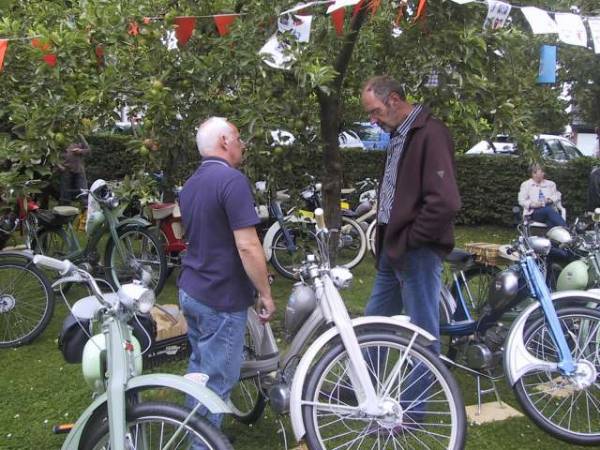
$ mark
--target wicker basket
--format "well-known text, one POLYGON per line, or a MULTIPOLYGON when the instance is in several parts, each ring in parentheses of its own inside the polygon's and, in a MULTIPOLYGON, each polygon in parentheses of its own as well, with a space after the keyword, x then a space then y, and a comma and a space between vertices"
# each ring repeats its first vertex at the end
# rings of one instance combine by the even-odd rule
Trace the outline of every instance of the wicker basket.
POLYGON ((464 248, 469 252, 475 255, 475 260, 479 263, 491 266, 497 266, 500 262, 501 256, 499 252, 500 245, 489 243, 480 242, 476 243, 467 243, 464 248))

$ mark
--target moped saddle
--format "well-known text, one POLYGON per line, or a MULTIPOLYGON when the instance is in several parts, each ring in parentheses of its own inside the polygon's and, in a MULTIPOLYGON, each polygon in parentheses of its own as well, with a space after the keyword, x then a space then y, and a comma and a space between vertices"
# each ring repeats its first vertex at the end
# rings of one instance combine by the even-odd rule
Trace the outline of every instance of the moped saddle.
POLYGON ((445 261, 452 265, 459 266, 468 266, 472 264, 474 260, 473 256, 471 253, 461 249, 454 249, 447 257, 446 255, 445 261))
POLYGON ((63 217, 72 217, 76 216, 80 214, 80 210, 76 207, 70 206, 56 206, 52 208, 52 212, 57 215, 63 217))
POLYGON ((178 210, 177 203, 154 203, 150 205, 151 209, 153 218, 157 220, 163 219, 173 214, 177 207, 178 210))

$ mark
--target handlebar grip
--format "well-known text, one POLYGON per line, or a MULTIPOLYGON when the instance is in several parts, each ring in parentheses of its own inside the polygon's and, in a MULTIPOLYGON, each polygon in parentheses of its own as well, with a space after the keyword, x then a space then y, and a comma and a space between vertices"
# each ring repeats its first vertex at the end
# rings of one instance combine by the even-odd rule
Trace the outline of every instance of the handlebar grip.
POLYGON ((42 255, 34 255, 33 261, 35 265, 44 268, 51 269, 57 271, 62 275, 66 274, 70 271, 72 267, 72 263, 68 260, 61 260, 42 255))
POLYGON ((325 229, 325 225, 324 212, 322 208, 316 208, 314 212, 316 223, 319 230, 325 229))

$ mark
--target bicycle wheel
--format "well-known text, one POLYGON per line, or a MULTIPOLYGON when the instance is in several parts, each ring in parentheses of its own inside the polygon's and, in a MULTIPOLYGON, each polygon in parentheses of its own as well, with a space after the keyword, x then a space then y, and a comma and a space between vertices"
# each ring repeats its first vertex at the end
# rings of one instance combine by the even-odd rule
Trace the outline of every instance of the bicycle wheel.
POLYGON ((367 240, 364 232, 359 223, 352 219, 347 217, 342 217, 342 223, 338 239, 338 244, 336 260, 336 264, 344 267, 350 269, 358 265, 364 257, 367 247, 367 240))
MULTIPOLYGON (((600 445, 600 311, 583 307, 568 307, 557 310, 560 324, 577 367, 575 375, 570 377, 563 376, 557 371, 553 373, 547 371, 537 370, 526 374, 514 385, 514 391, 519 402, 526 414, 542 429, 557 438, 573 444, 584 445, 600 445)), ((559 355, 544 316, 526 326, 524 333, 525 346, 531 354, 544 361, 558 362, 559 355)))
POLYGON ((306 440, 310 449, 349 448, 355 445, 360 448, 434 448, 463 449, 466 431, 466 420, 464 404, 458 385, 452 375, 435 354, 417 343, 410 345, 408 339, 391 332, 381 331, 364 331, 357 334, 380 403, 386 413, 372 417, 359 408, 355 395, 356 389, 352 384, 348 375, 350 363, 346 350, 341 342, 330 347, 315 365, 307 379, 303 395, 303 418, 306 429, 306 440), (394 367, 401 363, 398 373, 394 367))
POLYGON ((52 229, 43 229, 39 231, 33 243, 33 252, 59 259, 64 259, 69 252, 68 238, 64 229, 60 228, 52 229))
POLYGON ((498 267, 481 264, 477 264, 462 272, 464 279, 463 279, 460 271, 458 274, 460 288, 453 279, 450 291, 452 295, 457 302, 462 297, 473 318, 477 318, 481 313, 488 300, 490 288, 496 276, 500 271, 498 267))
MULTIPOLYGON (((260 388, 260 381, 258 376, 253 376, 246 378, 241 378, 230 394, 229 405, 232 409, 235 420, 245 424, 253 424, 261 417, 266 405, 266 398, 260 388)), ((247 363, 251 363, 257 360, 255 342, 247 325, 243 352, 244 360, 242 366, 247 363)))
MULTIPOLYGON (((145 402, 128 406, 126 416, 128 431, 125 437, 128 449, 141 449, 148 450, 165 448, 166 443, 175 436, 175 440, 168 449, 189 449, 193 444, 200 445, 212 450, 227 450, 233 448, 221 431, 216 428, 203 418, 197 415, 188 418, 190 411, 182 406, 163 402, 145 402), (181 427, 181 434, 177 434, 181 427)), ((85 450, 110 450, 108 418, 106 413, 94 416, 92 421, 88 422, 79 448, 85 450)))
POLYGON ((158 296, 164 285, 167 274, 167 263, 163 248, 158 238, 146 228, 126 228, 119 231, 119 238, 127 254, 124 258, 120 255, 115 242, 111 239, 106 247, 105 262, 108 272, 110 282, 117 288, 124 284, 140 278, 142 269, 151 275, 150 286, 158 296))
POLYGON ((373 221, 369 226, 366 231, 367 245, 370 251, 373 256, 376 256, 376 231, 377 225, 376 221, 373 221))
POLYGON ((312 224, 301 222, 286 222, 285 225, 288 235, 295 249, 289 249, 283 230, 281 228, 275 233, 272 244, 272 252, 271 263, 278 273, 289 279, 299 279, 297 271, 301 266, 305 258, 306 254, 318 254, 317 245, 312 224))
POLYGON ((41 334, 48 324, 52 316, 54 307, 54 296, 49 282, 42 272, 30 262, 13 261, 0 261, 0 348, 14 347, 28 343, 41 334))

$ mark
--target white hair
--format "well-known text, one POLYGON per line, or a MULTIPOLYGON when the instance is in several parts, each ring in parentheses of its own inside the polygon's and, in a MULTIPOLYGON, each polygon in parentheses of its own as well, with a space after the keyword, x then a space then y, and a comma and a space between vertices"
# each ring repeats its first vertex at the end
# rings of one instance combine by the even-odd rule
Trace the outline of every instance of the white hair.
POLYGON ((196 142, 198 150, 201 156, 204 157, 214 153, 219 147, 219 139, 224 135, 228 136, 232 131, 230 123, 224 117, 215 117, 213 116, 206 120, 199 127, 196 136, 196 142))

